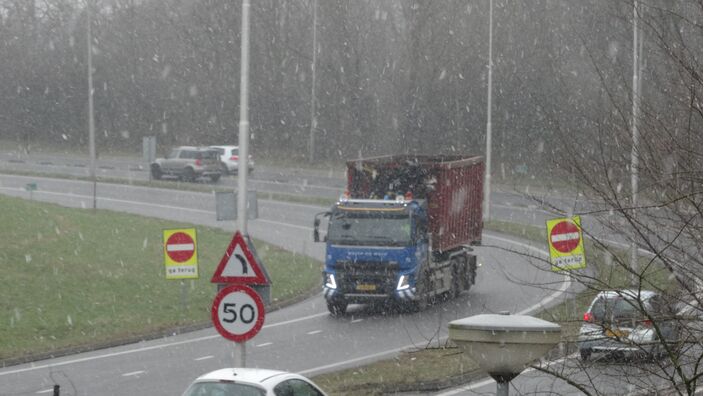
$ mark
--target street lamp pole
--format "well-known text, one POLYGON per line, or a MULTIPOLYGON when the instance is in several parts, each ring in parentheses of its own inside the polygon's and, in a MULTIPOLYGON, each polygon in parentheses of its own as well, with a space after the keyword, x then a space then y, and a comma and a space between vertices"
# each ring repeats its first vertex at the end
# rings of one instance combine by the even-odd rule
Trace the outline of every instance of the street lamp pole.
MULTIPOLYGON (((635 221, 638 200, 638 188, 639 177, 638 170, 639 164, 638 149, 639 139, 638 120, 640 109, 640 47, 642 43, 640 40, 638 32, 638 0, 633 0, 633 66, 632 89, 632 120, 631 124, 632 132, 631 169, 631 185, 632 199, 631 203, 632 207, 631 215, 635 221)), ((636 286, 637 279, 636 275, 638 271, 638 255, 636 241, 637 232, 634 228, 630 254, 631 278, 632 286, 636 286)))
POLYGON ((238 191, 237 208, 238 212, 237 221, 238 230, 245 235, 247 234, 247 213, 246 209, 247 197, 248 161, 249 130, 248 107, 249 63, 249 37, 250 29, 249 22, 250 0, 243 0, 242 5, 241 59, 240 105, 239 137, 238 140, 239 144, 238 177, 238 191))
POLYGON ((315 146, 315 131, 317 127, 316 105, 315 107, 316 99, 316 80, 317 46, 317 16, 318 0, 313 0, 313 42, 312 65, 311 64, 312 72, 311 97, 311 114, 310 116, 311 120, 309 140, 309 161, 311 164, 314 160, 315 146))
POLYGON ((87 0, 86 6, 87 18, 87 53, 88 75, 88 118, 89 140, 89 155, 90 159, 89 170, 89 176, 93 183, 93 209, 95 210, 97 206, 96 199, 96 161, 95 138, 94 111, 93 93, 92 58, 92 0, 87 0))
MULTIPOLYGON (((241 61, 240 105, 239 140, 238 181, 237 208, 237 229, 245 236, 247 236, 247 195, 248 163, 249 128, 248 107, 249 65, 250 0, 242 0, 241 61)), ((241 367, 246 367, 246 341, 236 343, 239 354, 241 367)))
POLYGON ((493 47, 493 0, 489 0, 490 11, 489 14, 489 50, 488 73, 487 113, 486 136, 486 151, 484 197, 484 220, 487 221, 490 219, 490 204, 491 182, 491 147, 492 125, 492 79, 493 59, 492 55, 493 47))

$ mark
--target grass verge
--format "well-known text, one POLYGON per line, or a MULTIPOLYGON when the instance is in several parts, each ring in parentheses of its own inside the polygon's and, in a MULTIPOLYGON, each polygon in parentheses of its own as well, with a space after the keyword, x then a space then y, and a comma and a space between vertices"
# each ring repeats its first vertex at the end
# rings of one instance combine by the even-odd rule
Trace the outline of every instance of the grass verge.
POLYGON ((478 375, 478 365, 455 347, 431 348, 402 352, 392 359, 385 360, 365 366, 326 374, 313 377, 314 381, 324 389, 329 395, 368 396, 390 394, 411 391, 420 392, 436 390, 445 387, 465 383, 478 375))
MULTIPOLYGON (((197 232, 200 279, 182 281, 165 280, 162 247, 162 229, 194 227, 187 224, 101 210, 95 212, 0 196, 0 238, 3 242, 0 258, 4 284, 0 291, 0 308, 4 323, 0 328, 0 361, 91 344, 100 344, 180 327, 210 323, 209 309, 216 290, 210 279, 232 237, 231 233, 212 228, 196 226, 197 232)), ((290 253, 270 245, 255 241, 256 249, 272 278, 272 302, 276 303, 298 296, 318 286, 321 264, 307 257, 290 253)))

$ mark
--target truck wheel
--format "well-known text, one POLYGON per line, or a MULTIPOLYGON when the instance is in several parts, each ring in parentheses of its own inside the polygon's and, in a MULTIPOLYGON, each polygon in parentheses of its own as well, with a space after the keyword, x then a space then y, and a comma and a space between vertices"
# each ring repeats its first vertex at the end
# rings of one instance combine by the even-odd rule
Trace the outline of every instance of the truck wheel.
POLYGON ((589 349, 580 349, 580 357, 582 361, 588 361, 591 355, 591 350, 589 349))
POLYGON ((418 312, 422 311, 426 309, 428 305, 428 297, 426 292, 427 288, 427 284, 426 277, 422 277, 424 278, 419 279, 416 286, 417 288, 416 294, 418 297, 418 299, 409 302, 408 307, 410 312, 418 312))
POLYGON ((455 264, 455 260, 453 258, 452 263, 450 270, 451 275, 450 278, 450 283, 449 287, 441 296, 442 301, 447 301, 451 300, 455 298, 459 295, 459 288, 460 276, 458 268, 455 264))
POLYGON ((453 299, 458 297, 462 291, 466 289, 466 266, 463 260, 453 260, 454 262, 452 269, 452 275, 451 288, 449 292, 449 297, 453 299))
POLYGON ((195 173, 193 169, 189 167, 184 169, 182 174, 181 176, 181 180, 188 182, 194 182, 196 178, 196 177, 195 173))
POLYGON ((327 307, 331 315, 337 317, 344 315, 346 311, 348 305, 346 301, 335 300, 337 301, 328 301, 327 303, 327 307))
POLYGON ((163 173, 159 165, 155 164, 154 163, 151 167, 151 172, 152 178, 156 180, 160 180, 163 174, 163 173))
POLYGON ((465 290, 470 290, 471 286, 476 283, 476 276, 477 266, 476 262, 477 258, 475 255, 467 255, 465 263, 466 264, 465 269, 466 270, 465 277, 466 285, 465 290))
POLYGON ((426 309, 428 305, 428 300, 427 296, 422 296, 417 300, 415 300, 409 303, 409 311, 412 312, 420 312, 426 309))

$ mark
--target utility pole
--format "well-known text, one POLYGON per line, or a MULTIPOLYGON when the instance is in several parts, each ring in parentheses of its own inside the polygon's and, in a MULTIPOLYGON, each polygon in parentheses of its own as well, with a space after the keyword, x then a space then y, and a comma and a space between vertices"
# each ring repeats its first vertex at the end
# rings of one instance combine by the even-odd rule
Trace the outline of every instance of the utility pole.
POLYGON ((93 184, 93 210, 95 211, 97 207, 96 196, 96 189, 97 185, 96 176, 96 161, 95 138, 94 112, 93 93, 94 92, 93 85, 92 68, 93 70, 92 61, 92 0, 88 0, 86 4, 87 19, 87 52, 88 74, 88 118, 89 140, 89 151, 90 161, 89 174, 93 184))
POLYGON ((487 113, 486 138, 485 178, 484 193, 484 221, 488 221, 490 218, 490 204, 491 182, 491 147, 492 125, 492 78, 493 60, 492 56, 493 46, 493 0, 489 0, 489 50, 488 73, 487 113))
MULTIPOLYGON (((640 110, 640 52, 642 45, 642 38, 639 37, 638 30, 638 0, 633 0, 633 67, 632 90, 632 119, 631 123, 632 133, 632 143, 630 172, 631 176, 632 207, 631 214, 634 224, 637 213, 639 173, 638 175, 639 161, 638 152, 639 138, 638 121, 640 110)), ((637 245, 636 246, 637 230, 633 229, 633 239, 631 243, 631 257, 630 264, 632 273, 631 276, 631 283, 633 287, 637 286, 637 279, 636 275, 639 271, 637 245)))
POLYGON ((309 162, 314 163, 315 145, 315 132, 317 128, 316 103, 316 75, 317 53, 317 16, 318 0, 313 0, 313 44, 312 63, 311 67, 312 71, 311 98, 311 105, 310 103, 311 113, 310 117, 311 121, 309 140, 309 162))
MULTIPOLYGON (((247 196, 248 162, 249 129, 248 106, 249 64, 250 0, 242 0, 242 9, 241 56, 240 111, 239 134, 238 184, 237 205, 237 227, 243 236, 247 237, 247 196)), ((239 353, 239 367, 246 367, 246 342, 238 342, 236 348, 239 353)))

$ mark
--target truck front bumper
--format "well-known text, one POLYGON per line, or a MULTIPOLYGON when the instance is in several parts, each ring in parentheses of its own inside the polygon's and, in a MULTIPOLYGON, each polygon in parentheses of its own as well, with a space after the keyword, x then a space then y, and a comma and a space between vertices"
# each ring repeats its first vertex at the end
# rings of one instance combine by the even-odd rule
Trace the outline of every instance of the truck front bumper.
POLYGON ((390 294, 358 293, 344 293, 337 289, 324 286, 323 289, 325 299, 330 302, 338 300, 344 300, 350 303, 368 303, 372 301, 377 301, 387 299, 392 299, 401 302, 407 302, 414 301, 418 299, 415 288, 410 288, 403 290, 397 290, 390 294))

